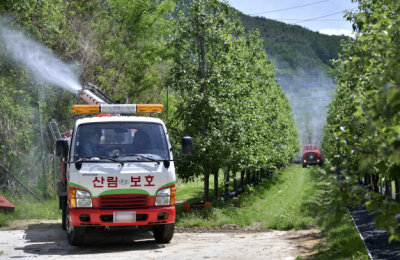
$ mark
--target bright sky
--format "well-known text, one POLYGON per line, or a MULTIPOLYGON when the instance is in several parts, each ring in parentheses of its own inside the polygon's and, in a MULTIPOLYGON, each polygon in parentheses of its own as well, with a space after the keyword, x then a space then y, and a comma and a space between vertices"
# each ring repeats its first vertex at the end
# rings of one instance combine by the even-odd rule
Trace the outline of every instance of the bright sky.
MULTIPOLYGON (((257 0, 228 0, 233 7, 245 14, 258 14, 255 16, 263 16, 266 18, 278 20, 290 24, 294 24, 296 23, 313 31, 318 31, 321 33, 332 35, 332 34, 339 35, 343 34, 351 36, 352 28, 351 23, 347 21, 343 17, 344 13, 342 11, 358 7, 356 3, 353 3, 349 0, 307 0, 303 1, 293 0, 281 0, 277 1, 257 0), (316 20, 301 22, 305 20, 317 18, 323 16, 327 16, 316 20), (293 7, 297 7, 297 8, 279 11, 275 11, 293 7)), ((355 11, 358 9, 352 9, 355 11)))

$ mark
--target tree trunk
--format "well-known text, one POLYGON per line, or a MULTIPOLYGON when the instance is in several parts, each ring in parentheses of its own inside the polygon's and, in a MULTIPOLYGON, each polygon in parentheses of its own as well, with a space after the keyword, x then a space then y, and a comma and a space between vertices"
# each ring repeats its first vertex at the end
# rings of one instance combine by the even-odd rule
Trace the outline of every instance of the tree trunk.
POLYGON ((214 190, 215 198, 218 198, 218 169, 214 169, 214 190))
POLYGON ((395 198, 396 196, 396 200, 399 204, 400 202, 400 187, 399 182, 400 182, 399 180, 395 180, 395 190, 396 194, 395 198))
POLYGON ((209 172, 207 168, 204 172, 204 201, 209 201, 209 172))
POLYGON ((391 181, 388 181, 386 178, 385 180, 385 195, 390 199, 392 199, 392 194, 391 181))
POLYGON ((237 171, 234 171, 233 174, 233 189, 236 190, 237 188, 236 172, 237 171))
POLYGON ((371 184, 370 181, 370 174, 368 173, 367 172, 364 176, 364 183, 365 187, 369 187, 367 186, 371 184))
POLYGON ((225 188, 225 194, 228 194, 229 190, 229 180, 230 170, 228 170, 228 173, 225 179, 225 186, 224 184, 225 188))
POLYGON ((379 177, 377 175, 373 174, 372 173, 373 188, 374 192, 379 193, 379 185, 378 187, 379 181, 379 177))
POLYGON ((245 171, 242 170, 241 173, 241 185, 243 188, 244 184, 244 181, 245 171))

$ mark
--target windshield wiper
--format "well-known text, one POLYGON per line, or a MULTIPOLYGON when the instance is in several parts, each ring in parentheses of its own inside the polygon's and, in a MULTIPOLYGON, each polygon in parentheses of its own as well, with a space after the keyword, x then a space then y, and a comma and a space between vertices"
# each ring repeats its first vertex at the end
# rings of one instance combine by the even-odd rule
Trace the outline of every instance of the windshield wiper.
POLYGON ((153 158, 137 154, 128 154, 120 156, 121 157, 135 156, 150 160, 151 161, 153 161, 159 163, 160 161, 161 160, 157 160, 153 158))
POLYGON ((79 157, 77 161, 76 162, 76 163, 85 162, 94 162, 93 160, 89 160, 93 158, 94 158, 107 159, 111 161, 113 161, 119 163, 123 166, 124 166, 124 163, 123 162, 116 159, 111 158, 102 156, 94 155, 96 156, 84 157, 79 157), (88 158, 90 159, 88 160, 82 160, 82 158, 88 158))

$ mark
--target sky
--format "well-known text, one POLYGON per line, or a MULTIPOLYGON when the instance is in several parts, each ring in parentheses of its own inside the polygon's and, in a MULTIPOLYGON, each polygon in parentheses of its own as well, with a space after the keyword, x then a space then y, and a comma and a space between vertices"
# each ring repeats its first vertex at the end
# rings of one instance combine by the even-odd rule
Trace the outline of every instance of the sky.
MULTIPOLYGON (((340 35, 344 34, 350 36, 352 32, 352 27, 350 22, 343 18, 344 13, 342 11, 352 9, 357 7, 357 3, 353 3, 349 0, 306 0, 302 1, 294 0, 266 1, 268 0, 228 0, 231 6, 244 13, 245 14, 258 14, 256 16, 262 16, 269 19, 278 20, 290 24, 297 24, 313 31, 318 31, 321 33, 331 35, 340 35), (301 22, 305 20, 317 18, 322 16, 327 16, 316 20, 301 22), (297 8, 279 11, 275 11, 293 7, 297 7, 297 8)), ((356 11, 357 9, 352 10, 356 11)))

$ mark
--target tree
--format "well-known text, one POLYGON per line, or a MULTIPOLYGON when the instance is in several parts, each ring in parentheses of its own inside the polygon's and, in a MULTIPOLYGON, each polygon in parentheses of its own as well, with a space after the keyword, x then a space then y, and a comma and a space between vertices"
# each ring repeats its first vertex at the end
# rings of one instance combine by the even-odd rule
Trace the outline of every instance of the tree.
POLYGON ((208 176, 221 168, 228 172, 242 170, 254 171, 263 168, 272 169, 288 163, 288 159, 293 157, 298 142, 290 107, 281 87, 275 85, 274 76, 274 67, 271 61, 267 60, 258 32, 251 32, 246 34, 239 20, 227 3, 214 0, 193 1, 186 14, 179 13, 169 45, 173 48, 173 64, 169 77, 169 85, 177 91, 183 100, 178 106, 173 126, 176 136, 189 135, 193 137, 196 149, 195 153, 187 163, 176 166, 181 179, 188 179, 192 176, 205 175, 205 199, 208 200, 208 176))

